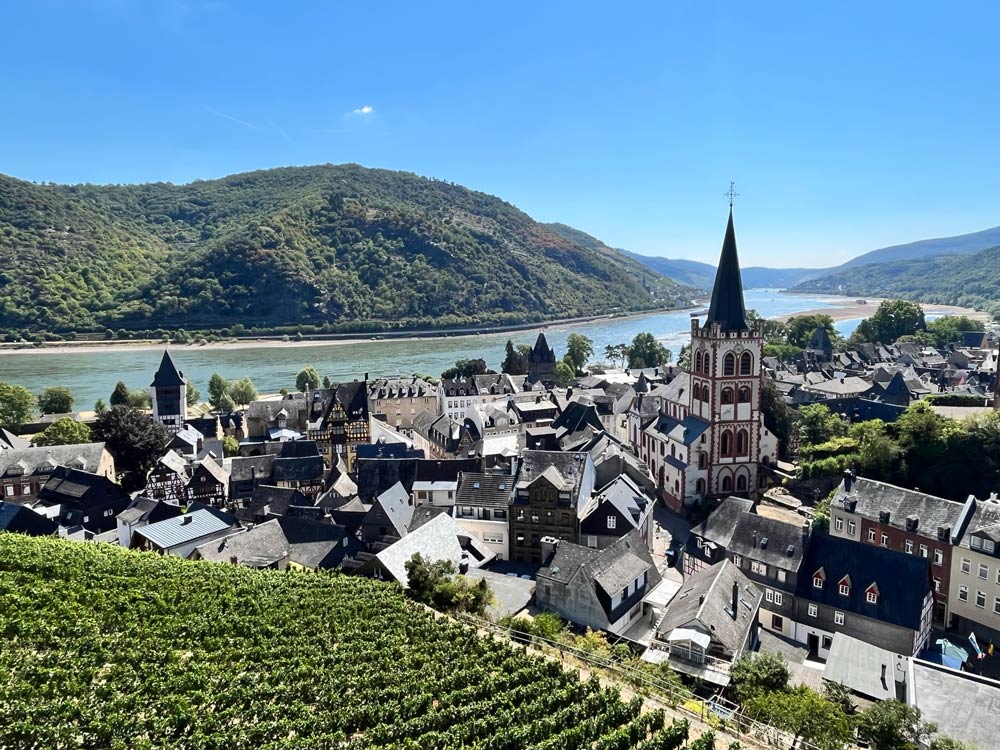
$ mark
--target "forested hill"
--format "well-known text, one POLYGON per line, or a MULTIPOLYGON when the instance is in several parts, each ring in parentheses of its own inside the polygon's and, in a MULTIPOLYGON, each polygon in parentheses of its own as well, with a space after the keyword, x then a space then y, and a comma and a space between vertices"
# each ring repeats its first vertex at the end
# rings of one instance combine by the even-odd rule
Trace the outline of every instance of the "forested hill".
POLYGON ((871 264, 852 268, 803 283, 796 287, 797 291, 837 293, 853 296, 880 296, 902 298, 928 302, 976 307, 1000 317, 1000 246, 969 254, 951 255, 871 264))
POLYGON ((0 290, 0 328, 9 331, 44 330, 54 332, 155 329, 296 326, 325 331, 525 322, 674 305, 685 295, 683 287, 636 263, 578 243, 536 221, 504 200, 453 184, 405 173, 342 164, 267 170, 181 185, 162 183, 116 186, 34 184, 0 175, 0 290))

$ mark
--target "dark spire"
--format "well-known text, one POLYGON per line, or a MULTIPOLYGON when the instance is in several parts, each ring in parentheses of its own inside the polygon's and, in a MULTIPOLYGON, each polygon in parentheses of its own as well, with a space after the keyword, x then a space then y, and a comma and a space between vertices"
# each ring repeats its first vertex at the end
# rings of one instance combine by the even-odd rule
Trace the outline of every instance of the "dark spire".
POLYGON ((165 350, 158 369, 151 384, 152 387, 174 387, 186 384, 186 380, 183 376, 182 372, 177 369, 168 351, 165 350))
POLYGON ((723 330, 746 330, 750 328, 745 310, 741 277, 735 237, 732 209, 731 208, 707 319, 707 323, 720 323, 723 330))
POLYGON ((549 346, 543 332, 540 332, 537 338, 529 359, 530 362, 537 363, 550 363, 555 362, 556 357, 554 352, 549 346))

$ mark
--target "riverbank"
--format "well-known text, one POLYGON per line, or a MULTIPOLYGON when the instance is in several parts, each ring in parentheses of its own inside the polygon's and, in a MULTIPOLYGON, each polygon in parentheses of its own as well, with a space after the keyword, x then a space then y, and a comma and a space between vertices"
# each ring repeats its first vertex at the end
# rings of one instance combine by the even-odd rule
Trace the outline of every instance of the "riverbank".
MULTIPOLYGON (((821 297, 830 303, 832 307, 820 308, 777 316, 774 319, 784 322, 792 317, 821 314, 828 315, 836 322, 870 317, 886 298, 865 298, 863 302, 857 298, 832 295, 821 295, 809 294, 810 298, 821 297)), ((920 303, 925 315, 963 315, 975 320, 987 322, 991 319, 988 314, 971 308, 949 305, 926 303, 920 303)), ((791 292, 782 292, 786 294, 796 294, 791 292)))
MULTIPOLYGON (((196 340, 186 344, 170 342, 169 346, 175 350, 233 350, 259 348, 290 348, 385 343, 395 341, 424 341, 444 339, 467 339, 487 335, 564 328, 568 326, 605 321, 622 321, 673 313, 679 313, 700 309, 700 307, 687 307, 652 310, 628 314, 613 314, 561 319, 544 322, 474 328, 409 331, 386 331, 367 334, 335 334, 307 335, 300 339, 282 336, 239 337, 216 341, 196 340)), ((144 339, 140 340, 110 340, 45 342, 38 346, 12 343, 0 343, 0 354, 51 354, 98 353, 159 351, 168 345, 161 340, 144 339)))

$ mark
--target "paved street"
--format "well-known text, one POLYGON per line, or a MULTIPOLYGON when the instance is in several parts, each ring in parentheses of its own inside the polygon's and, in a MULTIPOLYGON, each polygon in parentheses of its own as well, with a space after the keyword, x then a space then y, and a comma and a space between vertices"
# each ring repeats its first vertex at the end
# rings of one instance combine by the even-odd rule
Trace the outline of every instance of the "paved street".
POLYGON ((654 557, 661 568, 661 573, 666 577, 679 582, 682 580, 680 554, 684 547, 691 528, 690 523, 673 512, 662 503, 658 501, 654 508, 654 540, 653 549, 654 557), (678 550, 678 559, 672 568, 665 570, 665 551, 671 548, 678 550))

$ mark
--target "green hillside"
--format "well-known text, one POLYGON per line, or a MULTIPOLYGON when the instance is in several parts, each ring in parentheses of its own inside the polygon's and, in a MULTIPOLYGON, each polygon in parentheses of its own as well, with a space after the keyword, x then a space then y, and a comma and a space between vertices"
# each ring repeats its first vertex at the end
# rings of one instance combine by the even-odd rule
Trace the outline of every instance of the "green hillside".
POLYGON ((934 303, 960 305, 985 310, 1000 318, 1000 246, 971 254, 951 255, 864 265, 809 281, 799 285, 796 289, 801 291, 844 294, 850 296, 884 296, 934 303))
POLYGON ((520 750, 528 747, 579 748, 601 738, 601 748, 674 748, 665 739, 646 738, 664 724, 662 711, 639 715, 641 699, 624 705, 616 694, 548 659, 529 655, 449 620, 440 620, 403 597, 397 586, 337 575, 258 571, 224 564, 191 562, 104 545, 0 534, 0 735, 0 747, 123 750, 184 747, 257 750, 399 748, 520 750))
POLYGON ((101 331, 107 328, 142 329, 313 326, 318 330, 371 330, 384 327, 432 327, 476 323, 521 322, 673 305, 683 291, 678 285, 639 265, 578 244, 542 225, 503 200, 446 182, 352 165, 328 165, 260 171, 183 185, 71 186, 32 184, 0 175, 0 257, 3 261, 0 330, 101 331))

